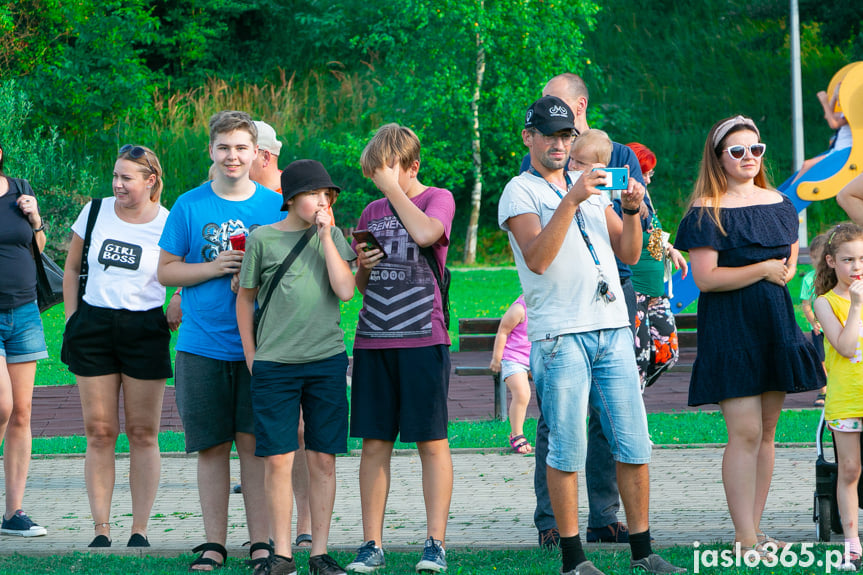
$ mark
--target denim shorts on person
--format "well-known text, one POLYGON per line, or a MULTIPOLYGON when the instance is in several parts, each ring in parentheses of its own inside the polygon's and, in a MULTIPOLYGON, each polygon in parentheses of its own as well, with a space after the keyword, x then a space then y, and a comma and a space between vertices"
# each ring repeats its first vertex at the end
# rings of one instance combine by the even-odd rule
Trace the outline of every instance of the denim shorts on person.
POLYGON ((528 373, 530 370, 529 366, 518 362, 507 360, 501 360, 501 365, 500 378, 505 381, 511 376, 520 373, 528 373))
POLYGON ((289 453, 298 450, 298 424, 301 405, 305 427, 304 436, 306 449, 320 453, 335 454, 347 452, 348 413, 347 390, 347 374, 348 362, 346 353, 342 352, 323 360, 297 364, 289 364, 265 361, 254 361, 251 386, 256 442, 255 455, 260 457, 289 453))
POLYGON ((354 359, 352 375, 350 436, 354 437, 395 442, 397 437, 404 442, 433 441, 447 438, 448 411, 447 400, 450 370, 449 348, 443 344, 416 348, 374 349, 354 349, 354 359))
POLYGON ((245 361, 229 361, 210 358, 186 352, 178 351, 175 358, 175 390, 177 407, 184 427, 187 454, 234 441, 236 433, 254 434, 250 387, 250 375, 245 361))
POLYGON ((586 421, 589 403, 598 410, 602 427, 615 461, 632 464, 642 464, 650 462, 651 446, 635 358, 632 335, 628 327, 562 335, 551 339, 532 342, 531 367, 544 418, 549 430, 547 464, 556 469, 567 472, 583 471, 585 465, 586 451, 586 421))
POLYGON ((14 308, 0 311, 0 356, 6 357, 6 364, 31 362, 48 357, 47 349, 40 315, 37 303, 35 301, 14 308))

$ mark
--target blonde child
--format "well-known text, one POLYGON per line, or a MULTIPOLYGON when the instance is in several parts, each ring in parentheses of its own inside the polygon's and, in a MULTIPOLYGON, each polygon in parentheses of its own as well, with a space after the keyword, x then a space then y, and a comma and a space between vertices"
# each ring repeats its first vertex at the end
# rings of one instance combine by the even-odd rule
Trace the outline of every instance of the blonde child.
POLYGON ((858 529, 858 495, 857 486, 861 471, 860 434, 863 426, 863 308, 863 227, 848 222, 838 225, 828 232, 824 258, 818 262, 815 289, 819 296, 814 303, 815 314, 827 341, 825 345, 826 365, 828 374, 825 418, 834 436, 838 460, 837 498, 845 539, 845 559, 842 570, 859 570, 861 565, 861 547, 858 529))
MULTIPOLYGON (((811 262, 814 268, 805 274, 802 281, 800 294, 801 308, 811 328, 812 340, 822 364, 825 360, 824 351, 824 335, 812 309, 812 305, 815 295, 815 280, 817 263, 824 258, 824 248, 828 239, 823 233, 812 239, 809 246, 811 262)), ((815 407, 825 407, 826 387, 822 387, 813 403, 815 407)))
POLYGON ((527 325, 526 306, 523 295, 520 295, 502 317, 495 339, 490 369, 496 373, 500 373, 512 395, 512 399, 509 411, 511 430, 509 441, 514 453, 530 454, 533 450, 523 431, 528 403, 530 399, 529 370, 531 345, 527 335, 527 325))
POLYGON ((610 162, 613 147, 610 138, 606 132, 598 129, 589 129, 577 137, 572 144, 570 154, 569 170, 574 171, 583 171, 591 169, 593 164, 598 163, 604 166, 610 162))

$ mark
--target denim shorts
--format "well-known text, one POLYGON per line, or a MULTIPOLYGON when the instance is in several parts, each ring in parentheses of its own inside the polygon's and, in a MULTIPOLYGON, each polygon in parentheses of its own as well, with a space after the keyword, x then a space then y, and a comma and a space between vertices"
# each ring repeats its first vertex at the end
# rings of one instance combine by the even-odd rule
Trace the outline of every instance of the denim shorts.
POLYGON ((347 452, 348 415, 347 384, 348 359, 345 351, 322 360, 297 364, 289 364, 265 361, 254 361, 251 385, 251 393, 255 427, 256 445, 255 456, 262 457, 289 453, 298 450, 298 425, 301 404, 305 427, 304 436, 306 449, 320 453, 335 454, 347 452))
POLYGON ((6 357, 6 364, 31 362, 48 357, 47 349, 40 314, 36 301, 6 310, 0 310, 0 356, 6 357))
POLYGON ((614 461, 632 464, 642 464, 650 462, 651 448, 644 405, 642 400, 631 331, 628 327, 562 335, 551 339, 532 342, 531 367, 544 418, 549 428, 547 465, 565 472, 583 471, 585 465, 586 451, 586 422, 589 404, 598 410, 603 433, 607 437, 614 461))
POLYGON ((501 368, 500 375, 502 380, 506 381, 511 376, 520 373, 527 373, 531 370, 529 366, 521 363, 509 360, 501 360, 501 368))

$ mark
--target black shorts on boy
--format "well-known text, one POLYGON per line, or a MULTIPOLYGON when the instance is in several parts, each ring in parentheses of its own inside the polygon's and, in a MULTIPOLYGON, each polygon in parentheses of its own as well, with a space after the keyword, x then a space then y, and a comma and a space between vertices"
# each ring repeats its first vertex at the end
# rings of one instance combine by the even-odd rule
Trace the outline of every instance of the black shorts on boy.
POLYGON ((345 351, 322 360, 296 364, 261 361, 254 361, 251 389, 256 441, 255 456, 263 457, 293 452, 299 448, 297 432, 301 405, 305 426, 305 449, 321 453, 334 454, 347 452, 347 433, 348 405, 346 391, 347 356, 345 351))
POLYGON ((398 436, 404 442, 432 441, 446 439, 448 418, 447 400, 450 370, 449 348, 441 344, 426 347, 385 349, 354 349, 354 361, 352 374, 350 435, 357 438, 376 439, 394 442, 398 436))

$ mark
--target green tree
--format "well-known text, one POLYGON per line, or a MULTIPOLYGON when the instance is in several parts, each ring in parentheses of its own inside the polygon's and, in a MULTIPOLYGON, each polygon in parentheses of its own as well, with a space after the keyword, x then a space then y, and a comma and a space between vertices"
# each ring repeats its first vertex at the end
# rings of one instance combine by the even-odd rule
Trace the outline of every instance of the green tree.
MULTIPOLYGON (((365 33, 354 37, 354 44, 365 53, 379 57, 380 100, 391 119, 412 126, 422 135, 426 180, 452 189, 459 207, 471 202, 471 214, 468 220, 466 261, 473 262, 484 187, 492 187, 491 200, 496 200, 507 180, 516 174, 524 150, 520 135, 524 111, 539 95, 546 80, 559 72, 583 70, 585 57, 581 46, 585 31, 590 28, 599 7, 593 2, 583 1, 564 3, 511 0, 494 2, 442 0, 409 0, 387 8, 386 13, 365 33)), ((496 221, 496 215, 486 210, 489 221, 496 221)))

